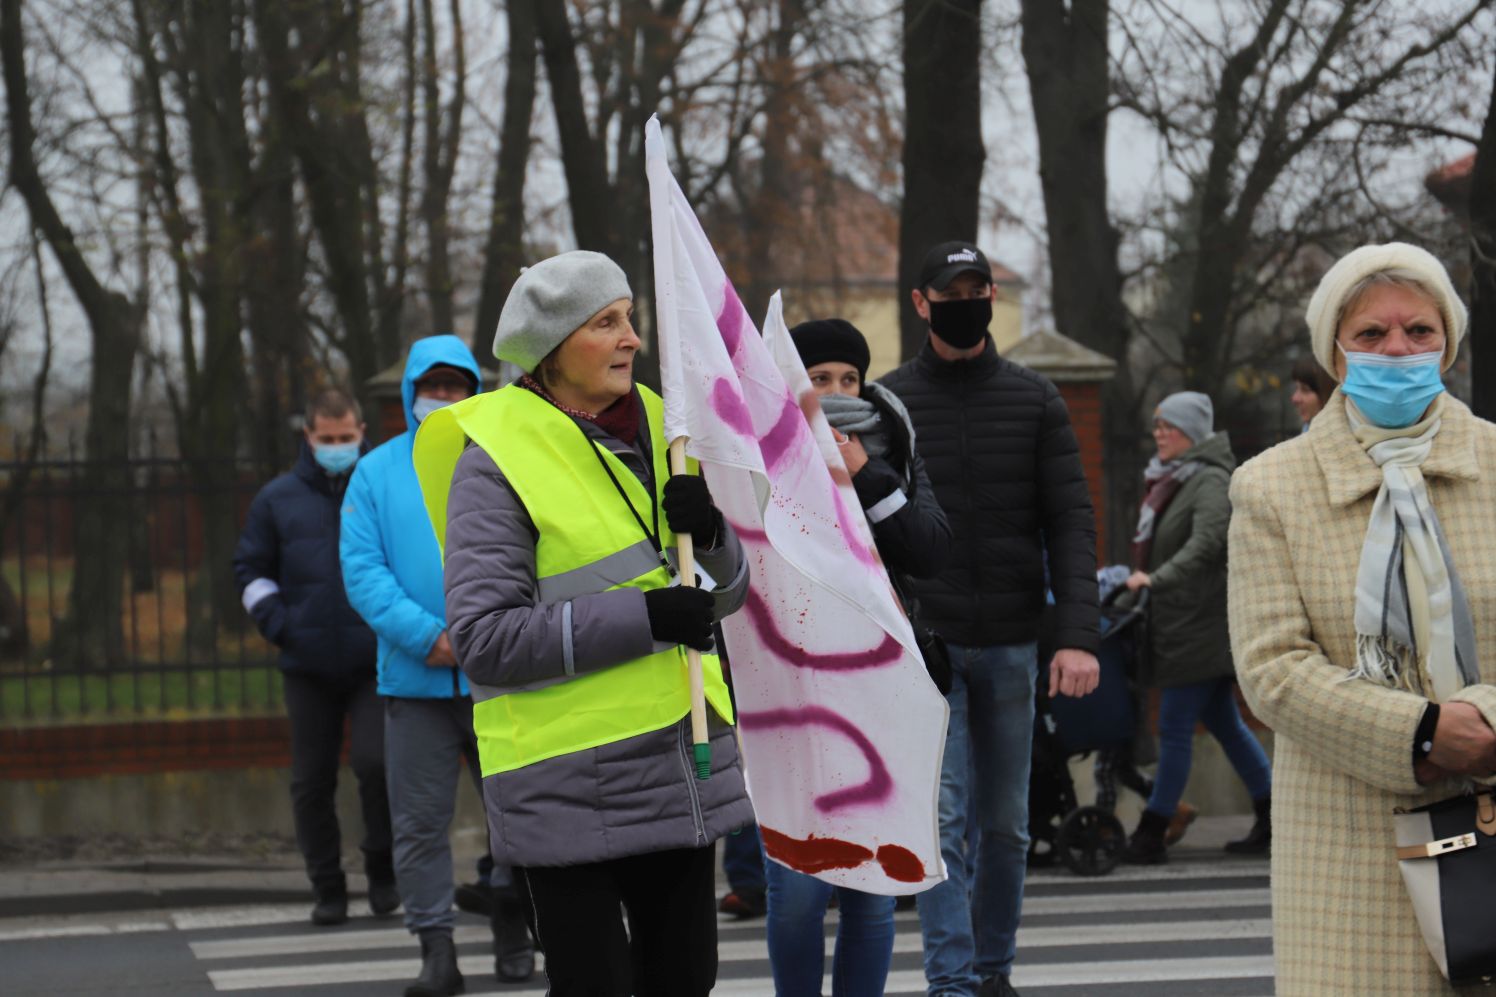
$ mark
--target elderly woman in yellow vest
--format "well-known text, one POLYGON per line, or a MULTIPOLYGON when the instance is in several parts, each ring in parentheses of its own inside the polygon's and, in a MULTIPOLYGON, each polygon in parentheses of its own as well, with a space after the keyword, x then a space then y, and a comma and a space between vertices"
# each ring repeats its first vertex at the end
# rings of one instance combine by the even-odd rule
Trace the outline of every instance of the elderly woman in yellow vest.
POLYGON ((1440 262, 1420 248, 1396 243, 1358 248, 1331 267, 1310 302, 1307 315, 1315 357, 1340 385, 1306 433, 1246 463, 1234 476, 1229 544, 1229 615, 1233 650, 1242 690, 1255 713, 1275 731, 1272 873, 1275 956, 1279 995, 1428 995, 1454 993, 1425 943, 1398 869, 1392 812, 1458 794, 1468 778, 1496 772, 1496 466, 1496 429, 1444 392, 1440 376, 1455 360, 1467 317, 1440 262))
POLYGON ((581 250, 547 259, 521 273, 501 313, 493 352, 529 372, 516 383, 432 414, 423 425, 414 453, 433 523, 444 541, 447 618, 455 655, 471 683, 491 844, 496 859, 525 870, 552 995, 708 994, 716 979, 714 841, 752 819, 731 729, 732 710, 717 658, 702 655, 711 721, 711 778, 698 780, 692 755, 685 645, 710 651, 714 623, 739 608, 747 592, 748 570, 742 547, 698 476, 668 475, 660 396, 633 382, 632 367, 640 342, 631 325, 632 295, 622 270, 606 256, 581 250), (675 534, 692 535, 705 591, 675 585, 675 534))

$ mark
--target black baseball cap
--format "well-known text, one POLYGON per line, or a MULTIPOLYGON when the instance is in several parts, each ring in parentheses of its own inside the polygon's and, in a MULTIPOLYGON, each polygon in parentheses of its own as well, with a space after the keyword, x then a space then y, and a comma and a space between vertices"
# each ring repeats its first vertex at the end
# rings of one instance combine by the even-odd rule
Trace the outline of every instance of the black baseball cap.
POLYGON ((987 259, 980 249, 968 242, 958 240, 940 243, 929 250, 924 258, 919 274, 919 288, 928 287, 938 291, 944 291, 953 279, 961 273, 972 272, 980 275, 990 284, 992 280, 992 272, 987 259))

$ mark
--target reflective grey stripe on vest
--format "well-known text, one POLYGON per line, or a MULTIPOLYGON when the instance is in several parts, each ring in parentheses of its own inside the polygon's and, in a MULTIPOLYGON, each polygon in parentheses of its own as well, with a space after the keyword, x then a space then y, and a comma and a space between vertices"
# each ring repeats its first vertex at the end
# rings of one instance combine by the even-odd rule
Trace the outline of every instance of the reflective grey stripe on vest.
MULTIPOLYGON (((541 604, 566 603, 562 623, 569 627, 571 618, 569 602, 578 597, 603 592, 647 574, 661 567, 659 555, 651 541, 645 539, 630 547, 578 568, 538 580, 538 599, 541 604)), ((568 660, 566 664, 568 673, 514 686, 487 686, 468 680, 474 703, 504 695, 539 690, 572 679, 572 663, 568 660)), ((562 643, 569 647, 569 633, 562 643)))
POLYGON ((542 603, 560 603, 582 596, 599 593, 633 580, 661 567, 659 554, 650 540, 644 539, 632 546, 586 565, 538 580, 538 601, 542 603))

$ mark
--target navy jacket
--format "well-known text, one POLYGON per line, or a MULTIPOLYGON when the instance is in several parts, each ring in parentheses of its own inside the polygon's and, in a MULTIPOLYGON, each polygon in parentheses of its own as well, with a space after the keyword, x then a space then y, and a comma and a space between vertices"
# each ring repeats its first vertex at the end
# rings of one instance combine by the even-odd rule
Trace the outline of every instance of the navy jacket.
POLYGON ((373 677, 377 660, 374 634, 349 604, 344 589, 339 559, 340 507, 349 477, 330 478, 315 461, 309 447, 303 444, 296 466, 264 486, 253 501, 234 554, 234 574, 244 602, 262 635, 281 649, 280 666, 286 671, 331 678, 373 677))

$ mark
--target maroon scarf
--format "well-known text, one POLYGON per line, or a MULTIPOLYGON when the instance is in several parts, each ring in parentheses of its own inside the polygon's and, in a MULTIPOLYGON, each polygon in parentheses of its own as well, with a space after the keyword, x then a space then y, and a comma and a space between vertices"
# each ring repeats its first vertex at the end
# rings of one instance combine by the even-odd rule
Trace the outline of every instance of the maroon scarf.
POLYGON ((574 418, 592 422, 606 432, 632 447, 638 436, 640 408, 637 392, 631 390, 600 413, 594 414, 570 407, 558 401, 534 378, 527 374, 518 381, 520 386, 540 396, 565 413, 574 418))
POLYGON ((1157 524, 1183 484, 1203 466, 1197 461, 1161 463, 1156 456, 1145 471, 1146 493, 1140 510, 1137 528, 1131 546, 1131 567, 1136 571, 1147 571, 1157 524))

